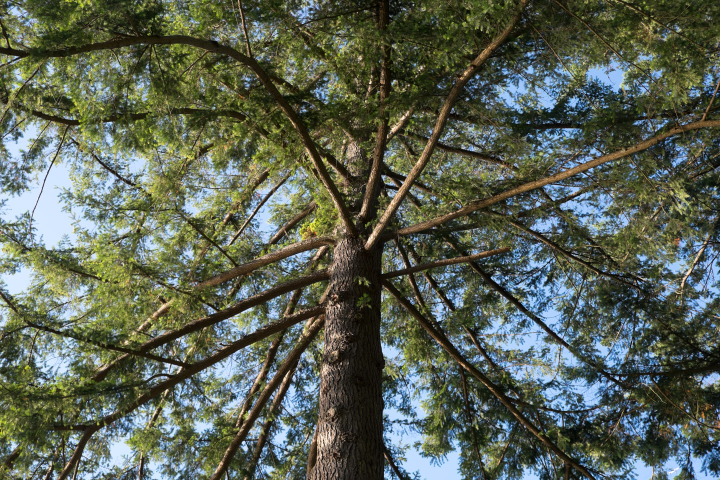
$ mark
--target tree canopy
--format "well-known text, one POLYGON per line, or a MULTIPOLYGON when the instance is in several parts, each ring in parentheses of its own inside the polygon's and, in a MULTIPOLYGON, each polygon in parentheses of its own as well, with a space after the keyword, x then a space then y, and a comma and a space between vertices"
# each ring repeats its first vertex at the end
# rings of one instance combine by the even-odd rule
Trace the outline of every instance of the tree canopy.
POLYGON ((402 460, 410 448, 437 460, 457 450, 462 479, 518 479, 530 471, 542 479, 631 478, 636 464, 648 465, 663 480, 669 461, 681 466, 676 478, 693 479, 699 463, 707 475, 720 476, 720 303, 718 273, 720 202, 720 68, 720 3, 696 0, 349 0, 323 1, 11 0, 0 3, 1 184, 4 199, 44 185, 59 163, 69 170, 72 185, 61 193, 64 205, 74 216, 74 235, 49 246, 33 221, 34 210, 0 217, 1 273, 31 272, 31 285, 19 295, 0 283, 0 473, 7 478, 274 478, 366 478, 411 478, 415 468, 402 460), (118 464, 110 462, 112 445, 125 441, 133 453, 118 464), (403 432, 420 435, 417 445, 397 440, 403 432), (10 145, 22 137, 28 148, 12 155, 10 145), (351 417, 357 430, 335 428, 351 417))

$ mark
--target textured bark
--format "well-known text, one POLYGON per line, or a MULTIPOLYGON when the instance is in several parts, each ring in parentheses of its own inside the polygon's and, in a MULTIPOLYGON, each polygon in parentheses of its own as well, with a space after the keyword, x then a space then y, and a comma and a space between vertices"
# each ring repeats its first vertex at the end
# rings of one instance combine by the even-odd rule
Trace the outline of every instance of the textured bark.
POLYGON ((325 351, 321 373, 316 463, 308 475, 308 480, 379 480, 383 478, 383 444, 382 433, 383 405, 381 385, 384 362, 380 343, 381 249, 376 248, 366 251, 360 238, 345 238, 336 246, 331 279, 331 292, 326 312, 325 351))

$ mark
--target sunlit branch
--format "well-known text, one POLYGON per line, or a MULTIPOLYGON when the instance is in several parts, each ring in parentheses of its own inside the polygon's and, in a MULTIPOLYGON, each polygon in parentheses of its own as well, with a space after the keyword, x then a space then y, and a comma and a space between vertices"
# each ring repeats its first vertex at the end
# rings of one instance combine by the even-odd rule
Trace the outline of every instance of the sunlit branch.
POLYGON ((415 318, 426 331, 458 364, 479 381, 500 401, 519 422, 539 440, 564 461, 571 464, 574 468, 591 480, 595 480, 594 476, 578 462, 567 455, 558 447, 537 427, 515 407, 511 399, 504 394, 501 389, 465 359, 458 349, 440 332, 409 302, 403 296, 392 284, 389 280, 383 280, 383 286, 395 299, 405 309, 415 318))
POLYGON ((290 353, 284 362, 278 369, 271 381, 267 384, 258 398, 239 431, 235 435, 225 452, 218 466, 209 480, 220 480, 227 469, 231 460, 246 437, 267 402, 289 372, 295 368, 300 357, 317 335, 324 325, 324 317, 315 319, 313 323, 307 326, 305 331, 295 347, 290 353))
POLYGON ((610 154, 601 156, 580 165, 541 179, 526 183, 491 197, 473 202, 453 212, 407 227, 398 230, 397 234, 404 235, 415 233, 432 228, 458 218, 516 196, 550 184, 556 183, 603 164, 623 158, 629 155, 643 151, 670 137, 686 132, 706 128, 720 127, 720 119, 711 121, 700 121, 672 128, 666 132, 639 143, 631 147, 620 150, 610 154))
MULTIPOLYGON (((696 255, 690 267, 682 278, 679 289, 681 297, 683 295, 684 287, 686 282, 692 273, 699 262, 708 245, 711 238, 713 231, 706 236, 706 237, 700 249, 696 255)), ((714 224, 713 229, 714 231, 714 224)))
MULTIPOLYGON (((272 299, 289 292, 329 279, 331 274, 325 269, 291 281, 285 282, 241 301, 227 308, 205 317, 187 323, 180 328, 163 333, 145 342, 137 347, 135 351, 146 352, 189 334, 218 323, 256 306, 261 305, 272 299)), ((97 371, 93 377, 94 380, 98 381, 105 377, 109 371, 118 363, 125 360, 129 355, 124 354, 97 371)))
POLYGON ((410 172, 405 181, 387 207, 366 242, 365 248, 370 249, 374 245, 392 217, 409 191, 414 181, 420 176, 431 156, 443 132, 449 116, 455 103, 466 85, 475 75, 486 61, 504 42, 515 27, 521 15, 529 0, 520 0, 519 8, 509 23, 504 29, 474 60, 457 78, 447 97, 441 109, 429 140, 415 165, 410 172))
MULTIPOLYGON (((371 207, 376 198, 378 186, 381 176, 381 172, 384 159, 389 128, 389 121, 386 110, 386 102, 390 93, 392 80, 390 71, 391 55, 392 49, 383 37, 383 33, 380 33, 379 37, 383 43, 381 50, 383 56, 380 70, 379 101, 378 113, 380 120, 376 135, 376 144, 374 149, 372 163, 359 216, 363 220, 367 219, 370 214, 371 207)), ((379 8, 378 27, 379 32, 385 32, 390 21, 389 6, 389 0, 381 0, 377 3, 379 8)))
POLYGON ((419 265, 401 270, 385 273, 382 276, 383 279, 387 279, 422 271, 442 266, 444 266, 470 262, 476 260, 509 252, 512 248, 506 247, 483 252, 477 254, 453 258, 451 259, 444 259, 419 265))
MULTIPOLYGON (((277 351, 281 344, 285 331, 282 331, 273 341, 268 349, 265 360, 252 385, 239 412, 236 424, 236 428, 240 428, 245 419, 245 415, 252 405, 252 399, 265 381, 276 355, 277 351)), ((293 314, 298 303, 303 293, 303 289, 297 289, 292 294, 286 306, 283 316, 288 317, 293 314)), ((315 255, 310 262, 308 270, 312 271, 316 267, 317 263, 327 252, 330 249, 324 245, 315 255)), ((329 286, 319 300, 318 303, 323 304, 329 291, 329 286)))
POLYGON ((305 218, 317 208, 317 203, 313 201, 300 212, 283 225, 273 236, 268 242, 268 244, 273 245, 280 241, 287 233, 291 229, 298 223, 305 218))
POLYGON ((197 284, 195 288, 200 289, 216 286, 240 276, 245 275, 259 268, 300 253, 315 249, 322 246, 335 243, 335 238, 331 236, 318 236, 292 244, 257 258, 249 262, 206 280, 197 284))

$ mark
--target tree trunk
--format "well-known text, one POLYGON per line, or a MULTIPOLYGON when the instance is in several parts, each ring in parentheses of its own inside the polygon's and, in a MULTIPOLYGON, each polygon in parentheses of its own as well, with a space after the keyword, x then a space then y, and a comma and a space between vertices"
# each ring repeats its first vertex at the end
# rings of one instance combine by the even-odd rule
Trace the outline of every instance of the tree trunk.
POLYGON ((336 245, 331 279, 332 289, 326 314, 325 331, 325 349, 321 374, 316 463, 308 475, 308 480, 383 480, 383 406, 381 383, 384 364, 380 341, 381 259, 381 246, 366 252, 363 240, 358 238, 345 238, 336 245))

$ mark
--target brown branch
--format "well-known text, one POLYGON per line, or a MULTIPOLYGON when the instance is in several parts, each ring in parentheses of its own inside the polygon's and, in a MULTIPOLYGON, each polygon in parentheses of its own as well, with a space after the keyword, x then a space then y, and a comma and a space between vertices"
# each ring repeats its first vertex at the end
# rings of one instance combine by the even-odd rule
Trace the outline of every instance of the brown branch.
POLYGON ((140 45, 185 45, 202 49, 211 53, 227 56, 246 66, 252 71, 288 118, 299 136, 322 182, 336 207, 339 216, 348 234, 353 235, 357 234, 353 221, 340 193, 330 177, 315 144, 298 114, 279 91, 271 78, 256 60, 239 52, 233 48, 219 44, 218 42, 200 39, 182 35, 172 35, 168 36, 148 36, 128 37, 59 50, 43 51, 36 50, 28 51, 6 48, 0 48, 0 54, 22 57, 36 56, 42 58, 63 58, 84 53, 140 45))
MULTIPOLYGON (((438 295, 446 306, 450 311, 455 311, 455 306, 453 302, 448 298, 435 280, 429 272, 426 270, 422 272, 426 280, 431 287, 438 295)), ((413 258, 416 263, 420 263, 420 257, 410 243, 409 248, 409 253, 413 258)))
POLYGON ((542 243, 548 246, 552 249, 558 252, 565 257, 584 266, 598 275, 610 278, 629 287, 639 290, 641 288, 617 275, 600 270, 591 264, 579 258, 559 245, 538 232, 531 229, 520 223, 513 221, 508 217, 497 212, 491 212, 496 216, 504 219, 510 224, 519 230, 528 234, 539 240, 542 243))
POLYGON ((84 148, 78 141, 71 137, 69 139, 71 143, 75 145, 79 149, 85 151, 91 155, 95 161, 101 165, 105 170, 109 172, 113 175, 119 180, 128 185, 134 188, 139 187, 136 183, 126 178, 121 175, 114 169, 100 159, 93 151, 89 151, 84 148))
POLYGON ((17 445, 13 450, 3 461, 2 468, 0 468, 0 475, 5 471, 9 471, 11 469, 14 462, 19 457, 23 450, 22 445, 17 445))
MULTIPOLYGON (((408 273, 407 278, 410 284, 416 299, 418 303, 425 312, 427 307, 427 306, 423 298, 416 281, 413 273, 408 273)), ((408 270, 412 268, 406 253, 402 245, 398 239, 396 239, 395 244, 397 249, 400 254, 405 270, 408 270)))
POLYGON ((398 121, 390 130, 387 137, 387 143, 400 132, 404 129, 407 124, 412 116, 416 107, 412 106, 402 115, 398 121))
POLYGON ((326 245, 335 243, 335 238, 331 236, 324 236, 320 237, 315 237, 292 244, 275 251, 262 256, 223 273, 217 275, 197 284, 195 288, 200 289, 216 286, 240 276, 248 274, 259 268, 297 254, 305 252, 326 245))
POLYGON ((285 376, 280 386, 266 415, 267 419, 263 425, 260 433, 251 459, 247 468, 248 472, 245 477, 245 480, 252 480, 263 450, 267 441, 270 431, 275 423, 275 413, 281 405, 290 386, 297 367, 297 361, 294 366, 285 376))
MULTIPOLYGON (((587 357, 570 345, 561 337, 555 332, 541 319, 536 315, 528 310, 525 306, 504 288, 493 280, 490 275, 480 268, 478 264, 474 262, 469 262, 470 267, 493 289, 515 306, 521 312, 539 326, 543 330, 557 343, 565 348, 577 358, 584 363, 590 366, 596 371, 609 380, 624 389, 625 385, 605 370, 593 360, 587 357)), ((463 253, 451 239, 447 241, 458 253, 463 253)))
POLYGON ((250 44, 248 32, 246 24, 246 21, 242 4, 241 0, 237 0, 241 18, 243 32, 246 44, 247 56, 252 58, 253 57, 250 44))
MULTIPOLYGON (((252 405, 252 397, 257 393, 264 382, 273 362, 274 362, 277 351, 281 344, 285 331, 282 331, 273 341, 268 349, 265 360, 252 385, 239 412, 236 427, 239 428, 245 419, 245 415, 252 405)), ((302 289, 297 289, 292 294, 286 306, 283 317, 287 317, 293 314, 298 303, 302 295, 302 289)), ((309 270, 312 271, 320 259, 324 256, 329 247, 323 246, 310 261, 309 270)), ((320 305, 325 302, 325 293, 319 300, 320 305)))
POLYGON ((72 332, 62 331, 49 326, 38 324, 28 319, 26 314, 14 302, 10 295, 0 290, 0 297, 22 320, 25 324, 34 329, 56 335, 61 337, 75 340, 79 342, 95 346, 101 349, 123 353, 127 356, 134 356, 146 358, 160 362, 178 366, 187 366, 182 362, 158 356, 145 352, 131 349, 116 345, 114 345, 85 338, 72 332))
POLYGON ((232 245, 242 233, 256 215, 265 204, 289 178, 290 176, 289 174, 284 177, 266 194, 237 231, 227 245, 232 245))
POLYGON ((311 473, 316 463, 317 457, 317 438, 319 422, 317 422, 314 431, 312 440, 309 448, 307 465, 306 468, 306 478, 310 478, 311 473))
POLYGON ((406 476, 402 474, 400 470, 396 464, 387 446, 383 445, 383 454, 385 459, 393 472, 398 478, 398 480, 406 480, 406 476))
POLYGON ((287 233, 287 232, 299 222, 309 215, 313 211, 317 208, 317 204, 314 200, 304 209, 282 226, 268 242, 269 245, 273 245, 280 241, 287 233))
POLYGON ((464 369, 460 365, 459 371, 462 384, 462 390, 467 420, 469 429, 471 429, 473 438, 473 448, 479 463, 482 478, 485 479, 486 475, 485 465, 482 459, 482 456, 479 449, 478 444, 477 434, 473 425, 473 416, 468 393, 466 376, 464 369))
POLYGON ((57 480, 65 480, 74 469, 76 463, 79 463, 87 443, 91 439, 92 435, 100 429, 100 427, 97 426, 93 427, 88 427, 83 433, 77 444, 72 456, 58 476, 57 480))
MULTIPOLYGON (((387 165, 383 165, 383 174, 389 177, 393 180, 400 182, 404 182, 408 178, 391 170, 387 165)), ((422 191, 429 194, 433 195, 437 194, 430 187, 420 182, 416 181, 413 183, 413 187, 417 188, 422 191)))
POLYGON ((415 165, 410 172, 405 181, 393 198, 376 225, 366 242, 365 248, 370 249, 378 241, 379 237, 409 191, 412 184, 421 174, 430 158, 443 131, 453 107, 467 83, 480 69, 485 62, 504 42, 515 27, 521 15, 529 0, 520 0, 519 8, 509 23, 504 29, 474 60, 457 78, 457 80, 451 89, 441 109, 429 140, 415 165))
POLYGON ((663 133, 632 146, 606 155, 601 156, 577 166, 544 178, 526 183, 485 199, 473 202, 453 212, 407 227, 398 230, 396 234, 405 235, 420 232, 437 226, 508 199, 523 193, 531 191, 541 187, 561 181, 598 166, 645 150, 672 136, 686 132, 700 129, 720 127, 720 120, 712 121, 699 121, 673 128, 663 133))
POLYGON ((266 385, 242 426, 236 434, 227 448, 218 466, 209 480, 220 480, 229 466, 230 462, 252 427, 271 396, 285 378, 288 373, 295 368, 301 356, 320 331, 324 324, 324 317, 315 319, 313 324, 307 326, 306 330, 297 345, 278 369, 272 380, 266 385))
POLYGON ((680 290, 680 295, 682 296, 685 284, 699 262, 703 254, 707 247, 712 236, 712 232, 708 234, 701 247, 694 259, 690 267, 685 274, 682 279, 679 290, 680 290))
POLYGON ((442 266, 452 265, 460 263, 464 263, 471 262, 475 260, 497 255, 509 252, 512 248, 506 247, 483 252, 477 254, 447 259, 438 260, 413 267, 391 272, 385 273, 382 276, 383 279, 387 279, 409 274, 442 266))
MULTIPOLYGON (((497 165, 516 172, 517 168, 505 161, 496 157, 478 152, 468 150, 448 145, 438 142, 436 146, 437 149, 451 153, 478 159, 491 164, 497 165)), ((429 138, 413 133, 409 132, 405 134, 405 136, 413 139, 427 142, 429 138)))
POLYGON ((363 221, 369 218, 372 205, 377 197, 378 187, 381 177, 381 172, 384 159, 389 128, 389 121, 386 110, 386 102, 390 93, 392 80, 390 71, 391 57, 391 47, 383 37, 390 21, 389 8, 389 0, 380 0, 378 24, 379 36, 383 44, 381 49, 383 56, 380 72, 379 105, 378 113, 380 120, 376 135, 376 143, 373 154, 372 164, 365 190, 359 217, 363 221))
MULTIPOLYGON (((218 323, 256 306, 263 304, 272 299, 289 292, 330 278, 329 272, 325 269, 291 281, 285 282, 241 301, 230 307, 207 316, 187 323, 178 329, 169 331, 159 335, 137 347, 136 351, 146 352, 189 334, 218 323)), ((92 378, 96 381, 100 381, 120 362, 124 361, 129 355, 124 354, 98 370, 92 378)))
POLYGON ((74 425, 70 426, 60 425, 53 427, 54 430, 96 431, 105 426, 110 425, 119 419, 127 415, 169 389, 198 373, 222 361, 244 348, 268 337, 273 334, 291 327, 303 320, 316 317, 324 314, 325 306, 321 305, 298 312, 291 316, 270 324, 242 337, 234 342, 222 348, 206 358, 183 369, 168 379, 155 385, 128 405, 98 420, 92 425, 74 425))
MULTIPOLYGON (((244 122, 248 119, 244 114, 231 110, 218 110, 216 111, 204 109, 190 108, 172 108, 167 113, 171 115, 192 115, 201 114, 218 117, 224 117, 233 118, 244 122)), ((45 113, 37 110, 30 110, 29 113, 38 118, 62 125, 71 126, 78 126, 88 122, 82 122, 76 119, 62 117, 45 113)), ((108 117, 95 120, 101 123, 111 123, 121 121, 137 121, 156 116, 157 112, 153 113, 135 113, 112 115, 108 117)))
POLYGON ((444 334, 440 332, 410 303, 402 295, 388 280, 383 280, 383 287, 394 297, 397 302, 411 314, 426 331, 457 363, 486 387, 509 411, 517 420, 541 442, 563 460, 585 475, 589 480, 595 480, 594 476, 584 467, 566 454, 558 447, 527 418, 517 409, 510 398, 505 395, 503 391, 481 372, 466 360, 460 352, 447 338, 444 334))

